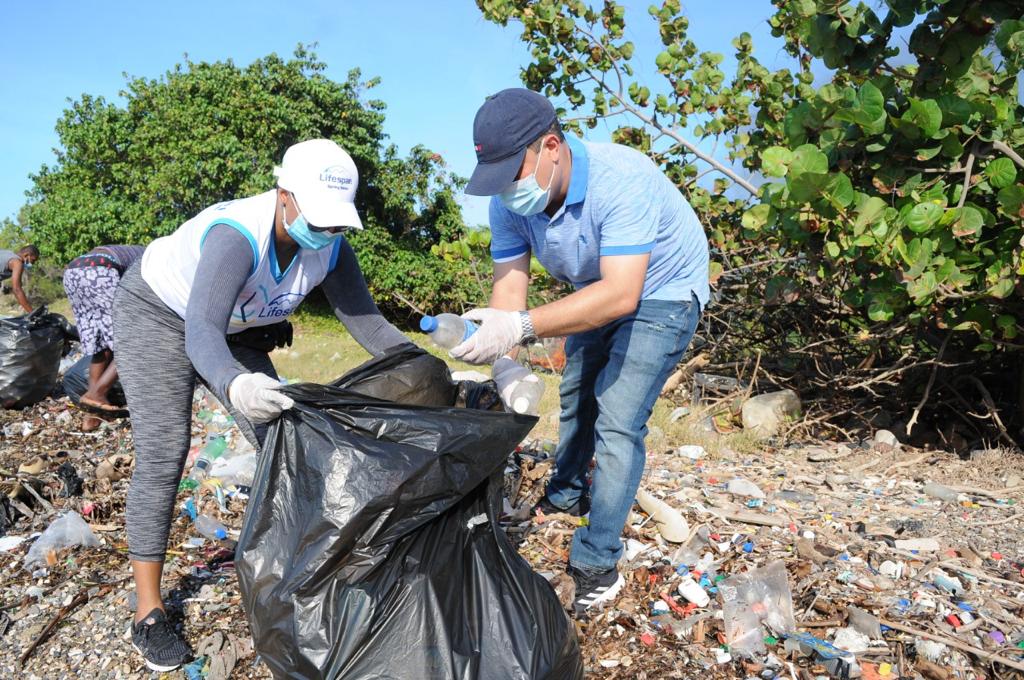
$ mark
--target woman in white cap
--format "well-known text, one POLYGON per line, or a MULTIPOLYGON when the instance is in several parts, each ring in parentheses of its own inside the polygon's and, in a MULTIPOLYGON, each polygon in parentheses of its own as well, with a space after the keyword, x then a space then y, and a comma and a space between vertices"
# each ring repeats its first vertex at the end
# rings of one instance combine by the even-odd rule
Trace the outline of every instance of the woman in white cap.
POLYGON ((213 205, 148 247, 140 263, 125 272, 115 303, 114 328, 120 373, 132 422, 137 461, 128 492, 126 515, 129 553, 138 597, 133 627, 133 643, 151 670, 170 671, 191 657, 191 649, 166 618, 160 592, 160 581, 176 494, 189 447, 193 388, 197 375, 230 410, 243 434, 256 446, 262 441, 266 423, 293 405, 291 399, 277 391, 281 387, 267 352, 290 341, 290 326, 285 319, 315 286, 321 285, 338 318, 365 349, 376 356, 409 340, 383 318, 372 300, 350 245, 342 235, 346 230, 363 228, 353 202, 359 175, 349 155, 331 140, 315 139, 290 146, 276 172, 278 188, 255 196, 213 205))

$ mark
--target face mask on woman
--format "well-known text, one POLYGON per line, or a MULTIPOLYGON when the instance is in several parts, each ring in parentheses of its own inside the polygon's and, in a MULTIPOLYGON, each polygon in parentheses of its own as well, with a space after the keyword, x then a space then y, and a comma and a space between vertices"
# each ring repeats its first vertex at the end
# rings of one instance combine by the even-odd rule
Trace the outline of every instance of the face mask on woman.
POLYGON ((302 248, 319 250, 332 244, 345 230, 341 228, 322 229, 311 227, 300 211, 298 217, 292 222, 288 224, 285 211, 282 205, 282 222, 287 233, 302 248))

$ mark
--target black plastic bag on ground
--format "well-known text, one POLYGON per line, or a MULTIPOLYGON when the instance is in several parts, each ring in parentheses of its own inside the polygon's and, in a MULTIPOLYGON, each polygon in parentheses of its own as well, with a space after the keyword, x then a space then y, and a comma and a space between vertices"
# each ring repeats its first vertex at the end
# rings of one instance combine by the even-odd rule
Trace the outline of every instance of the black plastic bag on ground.
POLYGON ((61 356, 65 351, 67 339, 75 336, 74 329, 62 315, 48 312, 45 307, 40 307, 29 314, 17 317, 0 319, 0 404, 5 408, 24 408, 45 399, 56 386, 61 356))
POLYGON ((337 382, 344 387, 305 384, 284 388, 297 404, 269 428, 236 552, 239 585, 257 650, 277 678, 411 680, 573 680, 582 678, 583 667, 574 628, 550 586, 518 555, 498 523, 503 468, 508 455, 535 423, 536 418, 459 408, 400 404, 357 394, 362 387, 387 383, 379 375, 413 361, 433 377, 422 382, 448 394, 454 385, 429 368, 438 359, 415 359, 423 350, 408 348, 358 368, 337 382))
MULTIPOLYGON (((83 356, 65 372, 62 381, 62 387, 64 392, 75 405, 79 405, 81 397, 88 389, 88 381, 89 367, 91 363, 91 356, 83 356)), ((126 400, 119 379, 112 384, 106 398, 113 406, 126 407, 126 400)))

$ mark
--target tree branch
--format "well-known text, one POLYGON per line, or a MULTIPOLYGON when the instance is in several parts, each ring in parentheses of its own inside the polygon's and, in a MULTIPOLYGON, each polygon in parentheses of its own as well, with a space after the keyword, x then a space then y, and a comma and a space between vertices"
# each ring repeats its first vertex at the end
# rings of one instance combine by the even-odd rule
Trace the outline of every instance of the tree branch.
POLYGON ((1024 159, 1005 143, 1001 141, 997 140, 992 142, 992 147, 1001 152, 1012 160, 1021 167, 1024 167, 1024 159))
MULTIPOLYGON (((623 79, 619 67, 614 58, 609 55, 605 46, 590 33, 577 25, 576 30, 604 52, 615 71, 619 87, 617 92, 608 86, 603 79, 597 77, 587 68, 583 69, 586 74, 600 83, 601 88, 617 99, 623 108, 651 128, 673 139, 695 156, 708 164, 746 190, 753 196, 757 196, 758 190, 748 181, 736 174, 733 170, 716 159, 700 150, 695 144, 681 135, 673 129, 662 126, 657 120, 645 114, 628 102, 623 87, 623 79)), ((559 46, 566 56, 571 58, 571 54, 563 47, 559 46)))
POLYGON ((959 199, 957 207, 959 209, 963 207, 965 203, 971 180, 973 165, 975 160, 975 156, 972 150, 968 157, 964 171, 964 181, 960 198, 959 199))

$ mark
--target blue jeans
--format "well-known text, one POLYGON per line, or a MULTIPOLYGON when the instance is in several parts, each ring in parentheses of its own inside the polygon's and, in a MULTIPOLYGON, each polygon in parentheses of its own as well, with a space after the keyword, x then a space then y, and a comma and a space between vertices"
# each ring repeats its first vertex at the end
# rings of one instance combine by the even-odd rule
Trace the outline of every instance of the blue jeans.
POLYGON ((622 553, 621 533, 638 489, 646 461, 644 441, 652 409, 662 387, 693 337, 702 310, 695 295, 690 302, 642 300, 634 313, 597 329, 569 337, 565 347, 567 361, 561 383, 560 441, 556 453, 556 470, 547 487, 547 496, 553 505, 567 509, 586 492, 586 478, 592 458, 597 461, 592 477, 589 525, 576 528, 569 560, 572 566, 604 571, 616 565, 622 553))

